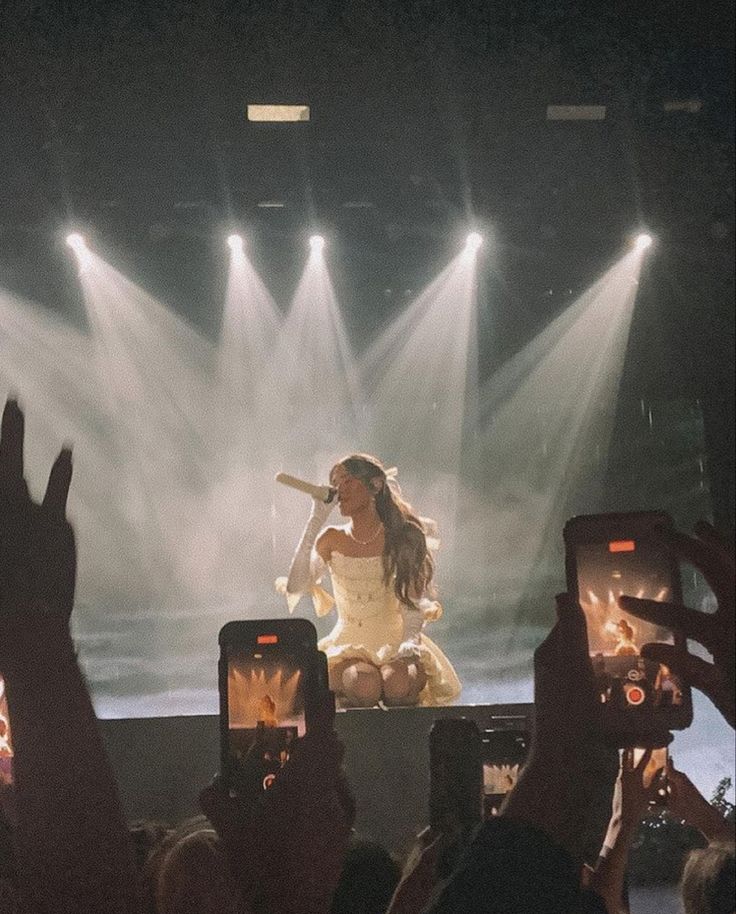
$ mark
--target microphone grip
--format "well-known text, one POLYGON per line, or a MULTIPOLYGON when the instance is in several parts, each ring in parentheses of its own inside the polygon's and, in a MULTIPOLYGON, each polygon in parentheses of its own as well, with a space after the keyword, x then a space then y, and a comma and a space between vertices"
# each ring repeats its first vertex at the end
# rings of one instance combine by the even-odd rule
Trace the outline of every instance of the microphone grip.
POLYGON ((334 501, 337 494, 337 489, 331 486, 323 486, 314 484, 285 473, 278 473, 275 478, 276 481, 284 485, 302 492, 309 495, 316 500, 329 504, 334 501))

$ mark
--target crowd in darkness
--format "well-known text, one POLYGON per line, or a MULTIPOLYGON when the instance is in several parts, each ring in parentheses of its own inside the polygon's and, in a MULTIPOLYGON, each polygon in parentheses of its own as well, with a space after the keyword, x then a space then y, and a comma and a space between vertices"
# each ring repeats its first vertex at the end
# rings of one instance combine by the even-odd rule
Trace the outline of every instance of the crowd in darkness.
MULTIPOLYGON (((528 762, 500 812, 469 833, 422 832, 403 867, 379 845, 353 835, 354 805, 342 768, 343 748, 334 730, 334 710, 329 707, 298 744, 270 791, 235 796, 218 780, 202 788, 202 816, 174 828, 156 822, 126 823, 70 631, 76 580, 76 545, 65 507, 72 476, 71 451, 62 450, 52 468, 42 503, 30 497, 23 470, 24 416, 16 400, 7 401, 0 440, 0 675, 4 679, 13 750, 12 785, 4 765, 0 772, 0 914, 360 914, 621 914, 628 910, 625 895, 627 861, 639 824, 652 799, 643 774, 650 758, 625 751, 620 758, 609 827, 596 866, 584 864, 586 826, 604 782, 611 788, 612 750, 604 741, 583 612, 566 594, 556 596, 556 623, 535 654, 535 722, 528 762)), ((625 603, 627 610, 679 630, 711 655, 664 656, 665 646, 650 648, 713 702, 729 726, 734 728, 734 554, 713 527, 701 522, 693 535, 667 534, 677 555, 702 571, 718 601, 718 611, 709 615, 677 605, 625 603)), ((705 846, 688 857, 680 889, 686 914, 734 914, 734 825, 700 795, 686 775, 669 765, 670 811, 702 832, 705 846)), ((0 748, 8 738, 4 717, 0 748)))

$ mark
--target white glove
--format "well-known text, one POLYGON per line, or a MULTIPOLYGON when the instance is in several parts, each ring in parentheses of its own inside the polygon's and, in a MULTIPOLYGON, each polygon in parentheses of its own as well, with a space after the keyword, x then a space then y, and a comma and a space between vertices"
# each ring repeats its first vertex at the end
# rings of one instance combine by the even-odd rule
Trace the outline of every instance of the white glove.
POLYGON ((400 656, 414 653, 420 644, 422 631, 425 623, 424 615, 420 601, 417 609, 411 608, 401 603, 401 610, 404 628, 402 641, 399 652, 400 656))
POLYGON ((311 513, 291 563, 286 586, 287 594, 302 594, 307 592, 312 586, 320 580, 327 566, 313 547, 319 534, 334 506, 335 502, 327 503, 313 499, 311 513))
POLYGON ((421 644, 421 636, 425 625, 429 622, 437 621, 442 615, 442 609, 441 604, 426 597, 423 597, 417 601, 417 610, 402 604, 401 608, 404 630, 400 653, 405 654, 421 644))

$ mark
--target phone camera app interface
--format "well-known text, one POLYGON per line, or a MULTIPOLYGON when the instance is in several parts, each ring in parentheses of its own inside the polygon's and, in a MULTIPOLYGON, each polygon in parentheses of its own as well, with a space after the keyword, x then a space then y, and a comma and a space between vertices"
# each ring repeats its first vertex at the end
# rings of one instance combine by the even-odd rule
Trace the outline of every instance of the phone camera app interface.
POLYGON ((662 545, 650 540, 621 539, 600 543, 579 545, 577 549, 578 580, 580 604, 586 615, 591 655, 602 702, 621 709, 668 710, 681 705, 683 701, 682 684, 677 676, 667 667, 645 660, 641 655, 642 646, 648 642, 663 641, 672 642, 672 633, 629 615, 618 605, 618 598, 623 595, 659 601, 667 601, 673 598, 672 581, 673 569, 671 560, 662 545))
POLYGON ((260 769, 263 789, 270 787, 279 771, 288 761, 294 741, 305 734, 304 688, 304 670, 295 657, 279 652, 270 656, 267 651, 231 646, 228 650, 228 717, 230 758, 236 767, 255 766, 260 769))

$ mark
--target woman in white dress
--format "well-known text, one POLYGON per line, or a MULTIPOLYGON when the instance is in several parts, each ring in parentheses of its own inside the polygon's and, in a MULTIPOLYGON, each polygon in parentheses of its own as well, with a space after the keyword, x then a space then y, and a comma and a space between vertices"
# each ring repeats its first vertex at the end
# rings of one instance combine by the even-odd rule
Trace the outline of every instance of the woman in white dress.
POLYGON ((325 615, 335 606, 339 617, 331 633, 320 641, 320 647, 327 655, 330 673, 330 685, 344 707, 370 707, 381 702, 387 706, 440 705, 452 702, 462 691, 457 675, 442 651, 423 632, 425 623, 438 619, 443 610, 431 597, 434 566, 427 543, 425 525, 392 487, 382 464, 375 457, 359 454, 342 459, 331 471, 330 483, 336 490, 340 512, 349 519, 346 525, 323 527, 334 504, 316 501, 291 566, 285 589, 291 612, 302 594, 311 592, 317 615, 325 615), (327 570, 332 578, 334 598, 317 586, 327 570))

